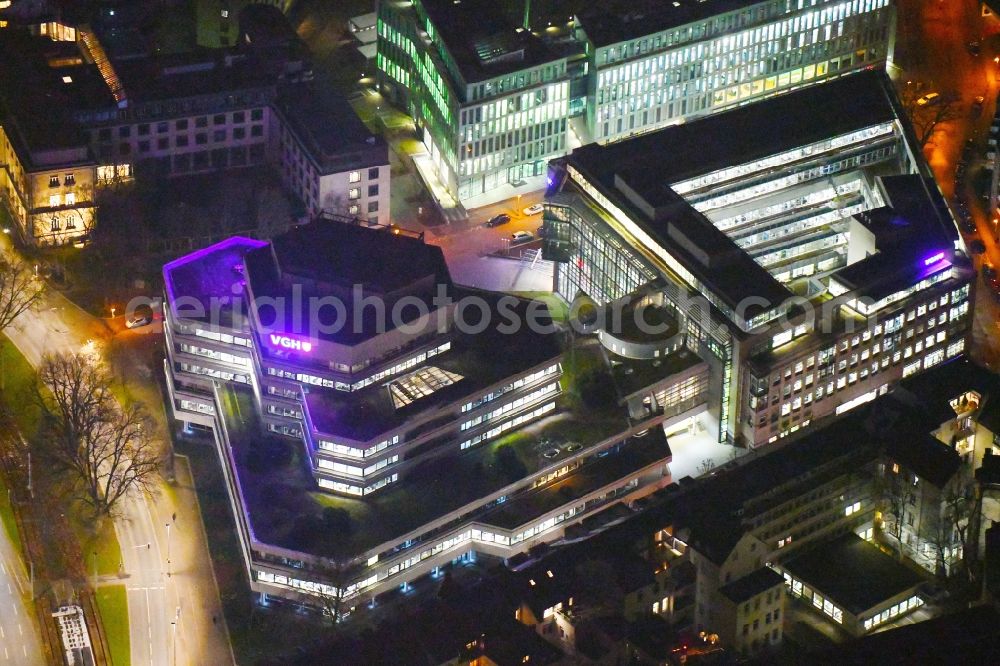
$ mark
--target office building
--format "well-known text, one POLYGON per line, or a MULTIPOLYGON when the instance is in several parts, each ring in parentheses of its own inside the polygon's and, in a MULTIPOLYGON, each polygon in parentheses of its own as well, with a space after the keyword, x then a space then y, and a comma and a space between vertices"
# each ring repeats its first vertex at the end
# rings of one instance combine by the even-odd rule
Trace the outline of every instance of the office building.
POLYGON ((455 196, 464 199, 492 190, 501 185, 544 175, 548 159, 566 153, 569 139, 568 118, 570 113, 571 47, 552 44, 529 31, 512 26, 492 4, 476 0, 456 4, 447 0, 388 1, 379 4, 377 64, 382 91, 412 114, 442 183, 455 196))
POLYGON ((586 44, 588 71, 587 125, 592 141, 608 142, 828 79, 850 71, 883 66, 891 60, 895 29, 894 9, 890 0, 767 0, 763 1, 685 0, 679 2, 599 3, 578 18, 578 29, 586 44))
POLYGON ((188 427, 212 429, 226 476, 252 589, 262 596, 316 605, 331 595, 342 595, 354 605, 461 560, 508 556, 562 536, 564 525, 668 484, 670 452, 660 423, 676 423, 705 410, 708 368, 695 354, 675 346, 646 361, 606 356, 594 335, 563 351, 566 338, 539 303, 453 285, 439 248, 397 228, 327 217, 289 231, 268 243, 235 237, 165 265, 167 373, 173 415, 188 427), (330 309, 316 320, 294 314, 316 299, 330 309), (328 331, 314 324, 333 311, 343 325, 328 331), (588 395, 603 388, 611 392, 598 400, 588 395), (469 313, 494 313, 485 323, 469 313), (510 315, 526 324, 509 329, 510 315))
POLYGON ((546 255, 556 261, 554 290, 570 302, 582 292, 602 305, 641 291, 658 293, 686 335, 685 344, 712 365, 720 438, 754 447, 774 442, 826 416, 842 413, 887 391, 896 381, 963 353, 970 325, 969 291, 975 277, 946 204, 914 140, 887 77, 868 70, 614 144, 584 146, 555 164, 545 215, 546 255))
POLYGON ((513 24, 498 3, 481 0, 389 0, 379 5, 377 65, 381 90, 413 116, 446 188, 462 201, 544 173, 543 160, 581 143, 609 142, 864 69, 881 68, 891 61, 896 19, 891 0, 679 0, 675 3, 650 0, 593 3, 575 15, 537 25, 513 24))

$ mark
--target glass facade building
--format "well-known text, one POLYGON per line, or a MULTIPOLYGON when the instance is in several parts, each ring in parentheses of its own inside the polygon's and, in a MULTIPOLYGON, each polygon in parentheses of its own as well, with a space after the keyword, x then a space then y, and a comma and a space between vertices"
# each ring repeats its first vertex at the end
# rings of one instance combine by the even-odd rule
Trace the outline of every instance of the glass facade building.
POLYGON ((468 37, 469 26, 478 25, 477 8, 438 0, 416 0, 412 2, 389 1, 379 4, 377 66, 383 91, 412 114, 440 178, 452 194, 465 200, 507 183, 545 174, 549 158, 567 153, 570 80, 567 57, 546 47, 539 38, 524 30, 504 29, 468 37))
MULTIPOLYGON (((595 18, 592 29, 585 18, 580 31, 586 36, 590 63, 588 125, 596 142, 610 141, 836 76, 842 73, 883 63, 891 56, 894 27, 894 11, 890 0, 770 0, 711 15, 711 3, 707 3, 702 19, 651 31, 643 21, 606 22, 595 18)), ((728 9, 735 3, 724 3, 728 9)))
POLYGON ((554 165, 554 192, 548 195, 544 217, 545 256, 556 262, 553 289, 569 302, 584 294, 603 305, 641 289, 656 289, 673 305, 690 347, 711 364, 721 390, 717 404, 720 436, 758 447, 792 434, 824 416, 840 414, 887 391, 894 382, 965 352, 970 324, 968 313, 969 286, 974 274, 960 248, 955 225, 904 120, 887 78, 882 73, 864 72, 614 144, 585 146, 554 165), (672 150, 689 157, 681 163, 659 159, 672 150), (781 124, 780 136, 762 130, 781 124), (742 132, 738 145, 728 139, 742 132))
POLYGON ((489 192, 500 186, 543 174, 546 159, 570 152, 569 140, 608 142, 862 69, 882 66, 892 55, 895 15, 891 0, 782 0, 686 3, 681 13, 673 3, 640 3, 622 12, 601 4, 570 20, 569 26, 532 32, 495 18, 496 9, 483 0, 466 0, 460 4, 442 0, 388 0, 379 6, 377 67, 381 89, 413 116, 442 182, 460 201, 489 192))

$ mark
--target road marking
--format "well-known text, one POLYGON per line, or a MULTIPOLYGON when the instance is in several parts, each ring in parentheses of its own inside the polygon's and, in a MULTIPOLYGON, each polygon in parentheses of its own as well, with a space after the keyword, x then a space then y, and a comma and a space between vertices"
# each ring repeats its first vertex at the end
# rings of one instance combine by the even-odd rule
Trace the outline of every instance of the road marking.
POLYGON ((18 625, 19 635, 23 635, 23 631, 22 626, 19 622, 18 625))
POLYGON ((8 651, 6 647, 4 647, 5 660, 6 659, 10 659, 8 651))
POLYGON ((12 595, 13 594, 11 586, 9 582, 7 584, 8 593, 12 595))
POLYGON ((4 563, 2 562, 0 562, 0 567, 5 575, 7 574, 7 571, 4 563))

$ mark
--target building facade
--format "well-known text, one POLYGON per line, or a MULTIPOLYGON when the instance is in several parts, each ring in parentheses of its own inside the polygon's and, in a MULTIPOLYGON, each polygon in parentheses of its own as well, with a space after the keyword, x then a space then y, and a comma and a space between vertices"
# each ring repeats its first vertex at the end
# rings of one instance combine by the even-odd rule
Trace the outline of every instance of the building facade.
POLYGON ((770 0, 762 2, 723 3, 709 2, 689 10, 690 20, 679 19, 674 8, 666 7, 657 12, 611 13, 596 12, 580 19, 579 31, 586 45, 589 66, 588 85, 587 126, 594 141, 607 142, 682 121, 868 67, 880 67, 891 61, 895 29, 894 9, 890 0, 861 0, 846 2, 815 0, 770 0))
POLYGON ((546 174, 547 160, 568 150, 571 70, 570 59, 529 32, 508 26, 484 3, 455 4, 441 0, 387 1, 379 5, 377 63, 382 90, 414 116, 425 146, 443 182, 451 193, 464 200, 507 184, 546 174))
POLYGON ((413 115, 443 182, 453 196, 463 201, 544 173, 544 158, 565 153, 578 143, 610 142, 866 68, 880 68, 892 59, 896 15, 890 0, 781 0, 688 3, 675 6, 657 2, 599 3, 563 25, 513 26, 492 3, 467 0, 459 5, 440 0, 380 2, 377 64, 381 89, 413 115))
POLYGON ((568 523, 669 484, 669 449, 659 423, 682 420, 705 407, 707 367, 683 349, 617 374, 607 365, 595 339, 565 359, 558 330, 535 331, 526 325, 514 333, 497 326, 466 333, 459 296, 482 298, 488 307, 526 315, 538 305, 484 292, 467 293, 451 284, 440 249, 395 229, 332 219, 317 220, 268 242, 234 238, 166 265, 165 368, 174 416, 189 428, 211 429, 223 465, 252 587, 262 597, 319 605, 325 596, 340 595, 356 604, 456 562, 483 557, 505 558, 561 536, 568 523), (283 316, 269 324, 254 303, 310 303, 314 297, 345 302, 345 328, 327 333, 306 329, 283 316), (603 384, 617 384, 626 401, 583 410, 567 392, 563 366, 587 360, 587 367, 601 368, 603 384), (353 307, 376 300, 394 312, 397 303, 423 303, 423 314, 381 330, 369 310, 353 307), (323 523, 303 532, 302 521, 321 520, 324 508, 353 507, 348 527, 323 523), (282 451, 304 464, 286 468, 254 465, 254 450, 282 451), (292 516, 276 514, 278 506, 295 506, 292 516), (457 299, 451 304, 436 301, 442 294, 457 299), (324 562, 339 562, 336 576, 324 562), (387 264, 398 267, 391 275, 381 269, 387 264), (286 498, 276 504, 272 491, 286 498))
POLYGON ((55 42, 12 29, 0 34, 0 51, 10 55, 0 73, 6 83, 0 93, 3 106, 2 139, 3 189, 7 206, 26 242, 43 245, 63 244, 86 234, 94 226, 97 188, 134 177, 136 170, 150 180, 229 169, 275 166, 288 190, 302 202, 302 210, 311 216, 323 210, 384 223, 389 221, 389 160, 386 142, 368 133, 345 100, 320 93, 301 76, 302 59, 245 50, 213 55, 109 59, 95 33, 81 29, 79 41, 55 42), (55 118, 40 117, 32 111, 52 97, 61 100, 55 118), (38 82, 37 86, 19 85, 24 79, 38 82))
POLYGON ((914 142, 888 82, 880 73, 864 72, 612 145, 581 147, 555 169, 545 211, 546 255, 557 262, 553 289, 570 302, 582 293, 603 304, 641 288, 659 290, 686 335, 685 344, 714 366, 721 436, 753 446, 775 442, 825 416, 839 414, 888 390, 896 381, 964 352, 970 321, 968 301, 973 272, 958 242, 955 224, 914 142), (749 128, 760 129, 733 147, 728 138, 749 128), (655 157, 673 152, 690 156, 683 162, 664 162, 655 157), (813 114, 816 107, 833 109, 823 120, 813 114), (772 136, 766 128, 782 126, 781 136, 772 136), (844 99, 856 100, 849 108, 839 106, 844 99))

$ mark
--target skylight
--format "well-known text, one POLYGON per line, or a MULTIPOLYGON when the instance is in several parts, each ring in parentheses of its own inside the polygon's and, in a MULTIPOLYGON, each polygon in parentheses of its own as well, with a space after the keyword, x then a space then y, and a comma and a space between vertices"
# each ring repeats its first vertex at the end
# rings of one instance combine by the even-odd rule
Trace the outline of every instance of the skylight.
POLYGON ((433 366, 425 366, 387 384, 395 408, 399 409, 421 398, 425 397, 464 378, 456 373, 449 372, 433 366))

